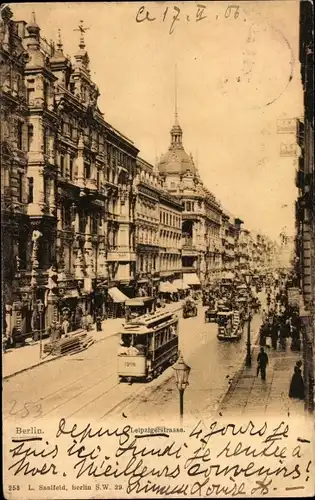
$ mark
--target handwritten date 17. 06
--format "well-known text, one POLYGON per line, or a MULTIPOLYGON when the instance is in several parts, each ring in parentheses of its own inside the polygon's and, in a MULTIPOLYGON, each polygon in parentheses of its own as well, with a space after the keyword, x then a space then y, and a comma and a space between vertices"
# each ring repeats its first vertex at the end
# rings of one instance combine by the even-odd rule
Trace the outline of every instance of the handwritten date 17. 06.
MULTIPOLYGON (((171 22, 169 34, 174 34, 176 24, 180 21, 183 20, 187 22, 193 21, 197 22, 205 20, 208 16, 206 13, 207 6, 200 4, 196 4, 196 10, 193 16, 186 14, 182 13, 180 8, 176 6, 170 7, 166 6, 159 18, 155 17, 143 6, 140 7, 136 15, 136 22, 141 23, 146 21, 149 22, 153 22, 159 20, 163 22, 171 22)), ((224 18, 227 19, 237 19, 239 16, 239 5, 230 5, 225 9, 224 18)))

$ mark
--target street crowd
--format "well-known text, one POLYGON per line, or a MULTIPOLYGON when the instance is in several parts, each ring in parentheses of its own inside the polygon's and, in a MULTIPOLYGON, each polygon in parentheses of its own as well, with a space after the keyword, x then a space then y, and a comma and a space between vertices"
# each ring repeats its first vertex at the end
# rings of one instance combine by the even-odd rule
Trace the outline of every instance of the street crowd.
MULTIPOLYGON (((261 348, 258 356, 257 377, 260 371, 262 380, 266 380, 266 368, 268 364, 268 356, 264 350, 265 347, 273 349, 275 351, 279 350, 285 352, 287 348, 287 344, 290 340, 290 349, 293 351, 301 351, 301 338, 300 340, 301 324, 298 308, 289 304, 286 285, 285 282, 281 287, 273 286, 266 286, 266 303, 267 307, 262 312, 262 324, 260 330, 260 338, 259 340, 261 348), (271 346, 269 343, 270 338, 271 346)), ((289 397, 302 400, 304 399, 304 383, 301 369, 302 363, 299 359, 295 365, 289 388, 289 397)))

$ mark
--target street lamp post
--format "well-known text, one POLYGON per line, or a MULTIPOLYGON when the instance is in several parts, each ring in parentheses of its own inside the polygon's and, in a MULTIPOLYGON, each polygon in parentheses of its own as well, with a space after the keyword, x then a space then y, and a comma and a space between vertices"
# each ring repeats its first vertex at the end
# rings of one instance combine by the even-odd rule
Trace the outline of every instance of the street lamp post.
POLYGON ((39 318, 40 336, 40 359, 42 359, 42 343, 43 317, 44 307, 44 303, 39 299, 37 303, 37 306, 39 314, 39 318))
MULTIPOLYGON (((251 345, 251 315, 250 304, 248 300, 247 314, 248 318, 247 319, 247 347, 246 362, 245 360, 246 367, 250 368, 252 366, 251 345)), ((248 273, 245 277, 248 288, 248 292, 250 289, 250 276, 248 273)))
POLYGON ((176 380, 176 384, 179 391, 180 401, 180 419, 181 425, 183 424, 184 402, 184 392, 186 388, 189 384, 188 379, 191 368, 184 362, 183 356, 179 352, 179 359, 173 367, 175 372, 176 380))

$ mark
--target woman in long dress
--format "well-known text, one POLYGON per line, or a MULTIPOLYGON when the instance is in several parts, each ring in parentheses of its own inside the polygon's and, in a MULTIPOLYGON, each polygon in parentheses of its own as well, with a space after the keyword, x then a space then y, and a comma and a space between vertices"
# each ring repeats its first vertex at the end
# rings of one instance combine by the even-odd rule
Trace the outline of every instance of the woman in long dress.
POLYGON ((294 368, 294 373, 291 380, 289 392, 289 397, 292 398, 303 400, 304 398, 304 383, 300 368, 296 365, 294 368))

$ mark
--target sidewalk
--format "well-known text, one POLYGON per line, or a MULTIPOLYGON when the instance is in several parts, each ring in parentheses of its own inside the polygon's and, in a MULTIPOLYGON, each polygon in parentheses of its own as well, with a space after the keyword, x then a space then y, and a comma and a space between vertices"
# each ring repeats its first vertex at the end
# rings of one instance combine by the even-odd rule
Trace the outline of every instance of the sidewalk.
MULTIPOLYGON (((43 354, 42 360, 40 357, 40 345, 39 341, 35 342, 30 340, 24 347, 8 349, 7 352, 2 354, 2 378, 4 379, 35 367, 60 358, 62 356, 55 356, 43 354)), ((102 331, 93 330, 87 333, 89 336, 93 337, 95 343, 103 341, 117 333, 119 329, 125 321, 124 317, 123 318, 107 319, 102 322, 102 331)), ((181 308, 181 302, 167 304, 166 307, 160 310, 166 312, 172 310, 176 310, 181 308)), ((49 338, 43 339, 43 346, 49 342, 49 338)))
POLYGON ((282 414, 287 416, 292 415, 304 416, 304 402, 295 400, 288 397, 289 387, 295 364, 298 360, 302 359, 302 352, 291 352, 288 341, 286 351, 274 350, 266 348, 269 360, 267 371, 266 382, 262 381, 261 378, 256 376, 257 362, 257 358, 259 351, 259 344, 254 346, 252 352, 252 367, 248 369, 245 365, 234 378, 227 392, 220 405, 220 410, 224 415, 229 414, 234 415, 257 414, 269 416, 282 414))

